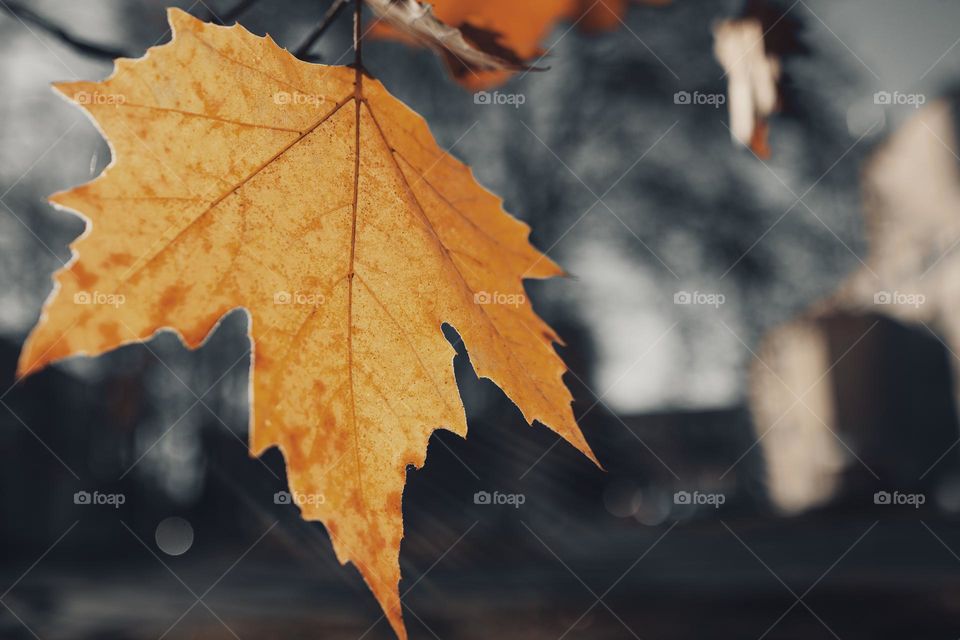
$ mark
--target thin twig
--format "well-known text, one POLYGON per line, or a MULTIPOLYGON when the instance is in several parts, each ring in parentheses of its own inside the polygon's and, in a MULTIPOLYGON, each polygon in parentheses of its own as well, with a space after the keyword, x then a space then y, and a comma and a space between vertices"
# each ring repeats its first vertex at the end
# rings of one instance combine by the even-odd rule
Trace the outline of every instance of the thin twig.
POLYGON ((211 8, 207 7, 206 12, 207 16, 207 21, 220 25, 225 25, 235 21, 235 20, 260 0, 241 0, 235 5, 221 15, 217 15, 211 8))
POLYGON ((334 0, 323 17, 321 21, 308 36, 303 43, 294 50, 294 55, 299 58, 303 58, 307 57, 315 43, 335 20, 339 15, 349 0, 334 0))
POLYGON ((123 49, 98 44, 82 39, 71 34, 55 23, 16 2, 0 0, 0 8, 18 20, 30 23, 58 39, 79 52, 94 57, 105 59, 113 59, 123 57, 133 57, 123 49))
POLYGON ((355 63, 358 73, 361 73, 363 68, 362 61, 362 16, 363 0, 354 0, 355 4, 354 23, 354 39, 355 63))

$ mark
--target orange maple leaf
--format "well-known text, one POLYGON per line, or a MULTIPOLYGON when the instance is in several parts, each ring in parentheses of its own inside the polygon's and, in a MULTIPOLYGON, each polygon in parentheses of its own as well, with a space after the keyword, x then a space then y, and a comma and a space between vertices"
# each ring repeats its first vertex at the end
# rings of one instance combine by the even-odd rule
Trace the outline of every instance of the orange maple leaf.
POLYGON ((169 10, 173 39, 137 60, 120 59, 107 81, 60 83, 56 88, 87 111, 110 142, 114 160, 97 180, 53 196, 52 203, 88 218, 88 230, 72 244, 74 260, 55 274, 55 289, 20 356, 19 373, 30 374, 52 361, 79 354, 96 355, 172 328, 191 349, 199 346, 228 312, 241 306, 248 311, 252 347, 250 438, 254 455, 277 445, 286 459, 290 487, 305 518, 324 522, 340 562, 353 561, 378 599, 397 635, 405 638, 398 587, 402 524, 401 499, 408 465, 423 466, 430 434, 442 426, 464 437, 468 429, 452 369, 454 351, 440 330, 447 322, 461 334, 478 375, 494 380, 517 404, 528 422, 541 421, 595 461, 573 417, 570 394, 561 379, 566 369, 551 344, 558 339, 527 302, 522 279, 557 276, 562 270, 528 243, 529 228, 503 211, 500 199, 478 185, 469 169, 439 148, 424 121, 360 69, 308 64, 238 26, 226 28, 203 23, 178 10, 169 10))

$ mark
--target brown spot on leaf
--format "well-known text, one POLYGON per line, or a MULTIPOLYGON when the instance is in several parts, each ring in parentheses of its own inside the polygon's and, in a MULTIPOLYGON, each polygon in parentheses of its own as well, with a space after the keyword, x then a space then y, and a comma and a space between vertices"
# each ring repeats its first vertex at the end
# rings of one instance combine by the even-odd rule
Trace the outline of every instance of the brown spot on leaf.
POLYGON ((129 267, 133 264, 135 260, 133 256, 128 253, 112 253, 108 256, 106 266, 114 268, 129 267))
POLYGON ((110 347, 115 346, 123 342, 121 332, 116 323, 110 322, 103 322, 98 325, 97 329, 103 340, 103 344, 110 347))
POLYGON ((159 306, 166 312, 170 311, 184 303, 185 299, 186 291, 185 287, 178 285, 173 285, 164 289, 159 298, 159 306))
POLYGON ((87 290, 93 287, 99 279, 99 275, 89 272, 86 268, 79 260, 72 265, 70 270, 68 273, 72 274, 76 280, 78 287, 82 290, 87 290))

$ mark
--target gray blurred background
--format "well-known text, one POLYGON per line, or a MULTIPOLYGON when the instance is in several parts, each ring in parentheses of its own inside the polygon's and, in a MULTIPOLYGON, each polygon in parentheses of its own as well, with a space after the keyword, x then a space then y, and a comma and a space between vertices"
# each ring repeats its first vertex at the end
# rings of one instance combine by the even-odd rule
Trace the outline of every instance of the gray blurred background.
MULTIPOLYGON (((365 64, 391 91, 426 118, 441 145, 472 166, 481 182, 506 198, 506 209, 533 226, 533 242, 567 269, 573 277, 527 285, 539 312, 564 336, 577 415, 607 472, 603 474, 540 425, 529 428, 497 387, 474 376, 463 348, 455 363, 471 429, 469 441, 439 431, 431 440, 426 468, 410 473, 404 500, 406 535, 401 553, 411 638, 924 638, 960 637, 960 482, 956 418, 960 265, 953 257, 960 230, 955 88, 960 77, 960 4, 941 0, 906 3, 889 0, 675 0, 665 7, 631 6, 620 29, 592 35, 561 22, 544 42, 550 70, 519 76, 497 91, 525 96, 522 106, 482 104, 451 80, 434 54, 381 40, 365 46, 365 64), (726 105, 676 104, 676 92, 726 94, 728 80, 713 54, 715 23, 746 14, 758 16, 782 65, 781 108, 770 120, 770 159, 763 160, 731 140, 726 105), (524 495, 521 507, 474 504, 477 491, 524 495), (924 106, 877 103, 876 92, 923 96, 924 106), (714 295, 717 305, 677 304, 683 293, 714 295)), ((48 27, 132 56, 169 39, 163 3, 150 0, 0 1, 0 584, 0 638, 389 638, 391 632, 355 570, 337 565, 325 531, 273 497, 286 488, 282 460, 275 450, 258 461, 246 455, 248 349, 245 314, 233 312, 199 351, 187 352, 171 334, 94 359, 72 359, 23 382, 14 380, 16 355, 83 223, 46 205, 47 195, 92 179, 110 160, 107 146, 83 114, 50 91, 51 81, 106 78, 112 68, 108 57, 72 46, 48 27), (75 504, 77 491, 123 495, 122 506, 75 504)), ((240 23, 294 50, 323 16, 326 1, 205 2, 174 4, 208 20, 244 5, 240 23)), ((329 65, 350 62, 350 19, 345 14, 313 49, 329 65)))

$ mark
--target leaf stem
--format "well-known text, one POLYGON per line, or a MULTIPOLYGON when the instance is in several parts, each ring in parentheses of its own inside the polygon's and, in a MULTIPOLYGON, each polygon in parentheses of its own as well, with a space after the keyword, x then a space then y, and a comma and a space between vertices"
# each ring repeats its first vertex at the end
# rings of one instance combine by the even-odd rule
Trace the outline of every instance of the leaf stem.
POLYGON ((355 62, 358 72, 362 69, 362 41, 363 37, 362 26, 362 16, 363 0, 354 0, 355 4, 354 25, 354 40, 355 62))

